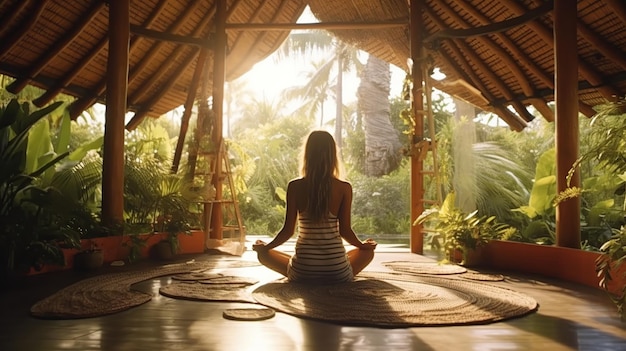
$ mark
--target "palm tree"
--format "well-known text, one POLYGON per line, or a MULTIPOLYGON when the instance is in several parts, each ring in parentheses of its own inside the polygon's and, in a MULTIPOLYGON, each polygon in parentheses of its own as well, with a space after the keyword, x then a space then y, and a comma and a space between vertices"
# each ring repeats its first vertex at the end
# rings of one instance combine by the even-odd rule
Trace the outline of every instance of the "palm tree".
POLYGON ((330 72, 333 65, 333 61, 320 61, 312 63, 312 70, 305 72, 306 83, 304 85, 291 87, 285 89, 284 96, 289 99, 297 99, 302 100, 301 105, 293 112, 314 118, 319 112, 319 127, 322 128, 324 124, 324 104, 328 97, 331 86, 329 80, 330 72))
POLYGON ((233 122, 232 131, 232 135, 236 135, 240 134, 247 129, 255 129, 261 126, 277 120, 283 117, 283 110, 286 108, 284 100, 270 101, 265 97, 261 99, 254 98, 250 101, 244 103, 240 106, 241 110, 241 114, 240 118, 233 122))
POLYGON ((238 79, 228 82, 227 81, 225 85, 224 104, 224 109, 226 120, 226 135, 229 139, 231 136, 231 124, 233 119, 233 115, 235 111, 234 108, 235 97, 239 97, 238 104, 241 104, 242 102, 240 97, 250 95, 250 90, 249 90, 245 80, 238 79))
POLYGON ((389 63, 370 55, 361 75, 361 82, 358 89, 358 112, 362 115, 365 134, 365 153, 366 157, 365 168, 365 174, 371 176, 380 176, 388 174, 399 166, 402 157, 401 152, 402 145, 399 139, 398 131, 394 128, 390 120, 390 106, 389 97, 391 76, 389 63))
POLYGON ((307 73, 310 81, 305 85, 287 90, 286 95, 292 97, 305 97, 301 110, 310 114, 320 112, 320 128, 324 123, 324 102, 334 93, 336 104, 335 130, 334 134, 337 145, 340 149, 342 145, 343 111, 343 74, 354 68, 358 71, 361 65, 358 59, 358 50, 336 39, 324 31, 305 31, 303 32, 295 32, 290 35, 278 52, 278 58, 291 56, 295 54, 303 55, 316 55, 327 53, 329 49, 333 49, 330 56, 325 56, 323 60, 314 64, 315 71, 307 73), (336 77, 332 79, 331 73, 337 73, 336 77), (308 103, 313 105, 307 107, 308 103))

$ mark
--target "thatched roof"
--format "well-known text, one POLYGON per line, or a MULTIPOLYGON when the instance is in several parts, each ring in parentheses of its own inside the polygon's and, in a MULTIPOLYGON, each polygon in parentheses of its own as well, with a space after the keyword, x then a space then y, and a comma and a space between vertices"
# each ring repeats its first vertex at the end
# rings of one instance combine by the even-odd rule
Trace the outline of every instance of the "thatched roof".
MULTIPOLYGON (((531 104, 550 121, 553 114, 546 104, 554 98, 554 63, 551 2, 532 0, 425 0, 422 28, 427 42, 427 59, 448 77, 433 86, 484 110, 496 113, 517 130, 522 129, 532 117, 525 107, 531 104)), ((108 11, 106 1, 26 0, 0 0, 0 72, 18 79, 9 89, 16 92, 29 82, 48 91, 36 103, 44 104, 61 91, 79 99, 73 106, 74 117, 95 102, 103 102, 106 86, 108 11)), ((289 33, 285 30, 246 30, 237 24, 294 24, 308 4, 320 21, 333 24, 329 30, 341 39, 382 59, 406 69, 410 50, 408 0, 266 0, 260 1, 228 0, 228 52, 226 60, 226 81, 237 78, 279 47, 289 33), (363 22, 377 22, 378 26, 365 26, 363 22), (336 23, 353 24, 353 30, 336 23)), ((143 115, 158 116, 184 103, 195 71, 196 60, 202 47, 212 48, 211 31, 214 26, 215 0, 131 0, 131 31, 128 104, 130 110, 143 115)), ((578 7, 579 105, 582 114, 593 115, 592 107, 626 95, 626 4, 620 0, 579 0, 578 7)))

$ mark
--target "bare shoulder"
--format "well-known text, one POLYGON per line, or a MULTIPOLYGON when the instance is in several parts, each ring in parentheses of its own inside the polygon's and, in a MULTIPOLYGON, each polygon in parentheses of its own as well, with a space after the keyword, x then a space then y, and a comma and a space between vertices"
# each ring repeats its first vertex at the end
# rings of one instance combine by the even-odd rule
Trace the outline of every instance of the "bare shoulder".
POLYGON ((292 191, 299 192, 304 188, 304 180, 301 178, 296 178, 289 181, 288 186, 288 190, 291 189, 292 191))
POLYGON ((352 187, 351 183, 348 182, 343 180, 338 179, 334 179, 334 186, 335 186, 343 192, 352 192, 352 187))

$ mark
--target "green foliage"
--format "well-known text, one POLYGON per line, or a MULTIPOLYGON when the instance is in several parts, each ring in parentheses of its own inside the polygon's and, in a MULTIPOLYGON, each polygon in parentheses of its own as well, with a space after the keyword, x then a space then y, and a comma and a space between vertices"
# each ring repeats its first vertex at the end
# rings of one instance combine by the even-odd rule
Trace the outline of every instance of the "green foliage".
POLYGON ((72 247, 78 246, 79 233, 73 226, 73 212, 76 208, 75 204, 67 201, 56 189, 37 185, 38 178, 69 154, 69 151, 50 157, 38 157, 44 149, 37 146, 35 138, 30 135, 32 129, 35 136, 42 137, 41 131, 32 127, 62 104, 55 103, 33 112, 29 103, 20 104, 15 98, 0 109, 0 163, 2 167, 0 171, 0 267, 2 276, 9 275, 17 269, 41 268, 46 263, 62 264, 63 257, 60 248, 62 244, 72 247), (37 163, 33 163, 32 157, 37 157, 37 163))
POLYGON ((470 250, 475 250, 479 247, 486 244, 489 240, 501 238, 504 235, 510 235, 511 228, 507 224, 498 223, 494 217, 478 216, 478 210, 474 211, 468 214, 462 211, 455 206, 455 193, 451 192, 446 197, 443 203, 440 207, 436 206, 426 210, 417 218, 414 224, 425 224, 435 231, 438 235, 437 240, 441 238, 441 244, 435 245, 442 248, 445 254, 452 256, 456 250, 462 252, 464 258, 462 263, 467 262, 467 255, 470 250))
MULTIPOLYGON (((593 198, 593 205, 587 213, 587 219, 588 223, 595 226, 596 231, 592 231, 598 238, 606 240, 600 247, 602 254, 596 262, 596 269, 601 280, 599 285, 607 290, 608 284, 626 259, 626 231, 624 225, 626 210, 626 198, 624 197, 626 176, 626 142, 624 138, 626 134, 626 99, 622 98, 618 101, 601 107, 590 123, 590 128, 583 135, 588 143, 582 152, 580 157, 570 170, 568 180, 577 169, 582 173, 586 172, 595 175, 583 181, 583 190, 573 187, 561 193, 559 199, 566 199, 572 196, 583 196, 583 202, 593 198), (622 206, 614 206, 618 202, 622 206)), ((626 301, 626 286, 623 286, 618 296, 610 296, 615 304, 622 320, 626 320, 626 312, 624 308, 626 301)))
MULTIPOLYGON (((598 275, 601 279, 599 283, 602 288, 607 289, 609 282, 613 280, 613 274, 620 269, 626 260, 626 230, 623 226, 619 229, 614 229, 613 234, 609 240, 604 243, 600 249, 603 254, 596 260, 596 268, 598 275)), ((626 321, 626 285, 622 287, 622 288, 618 296, 611 296, 611 298, 616 305, 619 314, 622 320, 626 321)))
POLYGON ((273 235, 279 230, 283 222, 285 201, 277 195, 280 190, 286 186, 288 182, 299 174, 300 149, 303 141, 312 127, 312 120, 296 116, 291 117, 281 117, 262 125, 255 129, 247 129, 239 132, 233 136, 233 147, 239 149, 238 153, 247 155, 241 158, 241 170, 246 174, 246 188, 238 194, 240 209, 249 233, 273 235))
POLYGON ((353 171, 350 176, 354 191, 352 211, 352 223, 354 231, 360 234, 379 235, 408 233, 410 228, 409 200, 410 196, 409 170, 410 166, 408 162, 404 162, 399 169, 384 177, 368 177, 353 171))
POLYGON ((181 233, 188 233, 191 228, 200 226, 200 209, 198 203, 201 197, 198 191, 193 188, 192 184, 184 179, 182 175, 171 174, 168 166, 173 142, 165 129, 154 123, 143 125, 135 131, 126 141, 124 191, 124 208, 125 232, 130 234, 160 232, 167 232, 169 241, 173 244, 173 250, 177 251, 178 244, 177 235, 181 233))
POLYGON ((553 204, 556 194, 556 180, 555 149, 549 149, 540 156, 536 165, 535 178, 527 205, 524 205, 512 210, 525 216, 519 236, 512 237, 512 239, 525 242, 533 242, 538 244, 549 245, 554 244, 556 236, 555 231, 556 223, 555 212, 553 204))

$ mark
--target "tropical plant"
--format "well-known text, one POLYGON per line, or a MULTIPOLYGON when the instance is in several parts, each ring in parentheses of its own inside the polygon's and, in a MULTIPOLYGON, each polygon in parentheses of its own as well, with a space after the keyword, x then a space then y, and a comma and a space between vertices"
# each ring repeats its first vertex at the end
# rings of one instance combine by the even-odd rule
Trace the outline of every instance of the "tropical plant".
POLYGON ((455 204, 455 193, 451 192, 446 197, 442 205, 432 207, 426 210, 415 220, 414 225, 423 224, 430 226, 438 235, 435 239, 434 243, 435 249, 441 248, 447 256, 448 261, 454 262, 453 258, 456 251, 461 251, 463 258, 461 264, 466 264, 469 252, 477 249, 493 239, 497 239, 505 235, 510 235, 509 232, 515 230, 507 225, 496 221, 495 217, 478 216, 478 211, 476 210, 470 213, 466 213, 460 210, 455 204))
POLYGON ((405 234, 409 232, 411 222, 408 210, 410 202, 410 184, 406 181, 410 176, 410 163, 406 160, 399 168, 388 175, 380 177, 370 177, 354 171, 349 174, 349 178, 353 185, 354 195, 352 210, 352 227, 359 234, 365 234, 376 237, 377 241, 384 241, 386 235, 393 234, 405 234))
MULTIPOLYGON (((619 272, 620 268, 626 261, 626 229, 623 225, 620 229, 614 229, 612 237, 604 243, 600 249, 603 254, 596 260, 596 269, 600 278, 599 285, 606 290, 608 290, 608 283, 613 280, 615 272, 619 272)), ((626 284, 621 289, 617 296, 610 295, 612 300, 616 305, 618 312, 622 320, 626 320, 626 284)), ((623 278, 626 277, 626 272, 623 278)))
POLYGON ((300 111, 307 111, 311 117, 318 112, 320 113, 320 127, 324 126, 324 103, 331 96, 335 98, 336 105, 334 138, 339 148, 343 147, 343 120, 344 112, 343 89, 343 74, 354 69, 359 72, 362 65, 358 59, 358 49, 340 41, 325 31, 299 31, 291 34, 278 51, 278 59, 296 54, 302 56, 311 55, 319 57, 322 53, 323 59, 314 64, 314 70, 307 73, 309 80, 304 86, 287 89, 288 96, 303 98, 303 103, 300 107, 300 111), (337 76, 332 77, 333 71, 337 76))
POLYGON ((126 139, 124 190, 124 235, 128 235, 129 239, 125 245, 130 248, 129 261, 133 261, 139 258, 141 250, 146 245, 145 240, 138 234, 166 233, 164 241, 171 244, 170 248, 173 254, 178 251, 178 234, 190 234, 190 229, 200 226, 201 211, 200 204, 202 197, 198 189, 194 187, 193 182, 182 174, 172 174, 169 166, 174 140, 163 126, 154 121, 142 125, 130 134, 126 139))
MULTIPOLYGON (((557 203, 572 197, 584 195, 599 189, 615 189, 612 195, 622 201, 618 208, 618 222, 606 221, 607 214, 615 213, 612 198, 597 202, 601 205, 595 207, 600 209, 592 213, 599 214, 604 221, 608 223, 612 235, 599 247, 602 254, 596 261, 596 269, 600 278, 599 285, 605 289, 626 260, 626 230, 623 223, 626 218, 626 198, 624 194, 626 186, 626 118, 626 99, 623 98, 600 108, 590 123, 591 128, 586 136, 589 142, 588 147, 571 168, 567 179, 577 170, 583 170, 585 163, 591 163, 590 168, 606 172, 605 180, 610 179, 604 186, 598 186, 598 178, 592 178, 591 183, 583 183, 584 189, 571 187, 560 193, 557 198, 557 203), (618 223, 620 228, 615 228, 618 223)), ((624 309, 626 302, 626 285, 621 290, 619 296, 610 296, 618 309, 621 318, 626 321, 626 313, 624 309)))
POLYGON ((273 234, 279 230, 284 214, 284 204, 277 194, 277 189, 286 187, 287 183, 298 175, 299 171, 300 150, 304 139, 312 127, 313 121, 299 116, 284 117, 257 127, 256 129, 248 129, 234 135, 236 142, 232 142, 230 149, 239 156, 235 159, 240 162, 237 166, 239 173, 245 174, 246 186, 238 195, 241 212, 246 222, 247 231, 259 234, 273 234))
POLYGON ((71 225, 72 212, 75 208, 72 203, 67 201, 57 190, 51 187, 41 187, 36 184, 38 177, 71 153, 67 151, 35 166, 33 171, 27 172, 29 148, 34 148, 29 143, 29 133, 34 125, 60 106, 61 101, 31 112, 29 103, 21 103, 14 99, 0 109, 0 163, 2 167, 0 174, 0 266, 3 275, 9 275, 17 269, 41 268, 45 263, 54 263, 63 264, 61 245, 72 247, 78 246, 79 233, 71 225))

